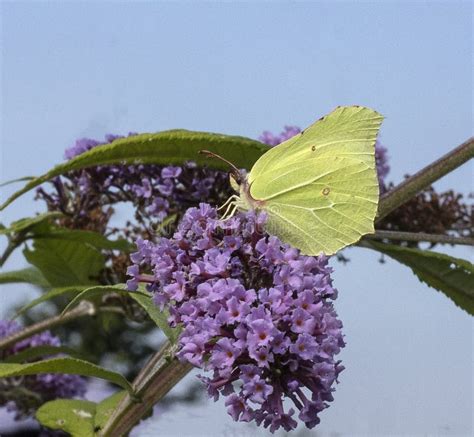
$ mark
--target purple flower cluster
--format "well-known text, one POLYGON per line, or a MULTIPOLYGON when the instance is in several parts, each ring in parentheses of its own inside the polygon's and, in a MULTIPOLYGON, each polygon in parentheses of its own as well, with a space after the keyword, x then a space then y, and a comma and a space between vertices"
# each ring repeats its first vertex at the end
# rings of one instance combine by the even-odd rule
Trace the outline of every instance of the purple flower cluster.
MULTIPOLYGON (((86 380, 78 375, 58 374, 44 374, 0 379, 0 406, 6 406, 8 410, 14 412, 17 420, 32 414, 42 403, 58 398, 69 398, 83 396, 86 390, 86 380)), ((0 350, 0 359, 4 359, 30 348, 41 346, 61 346, 61 341, 56 337, 46 331, 23 340, 4 350, 0 350)), ((16 321, 0 320, 0 339, 12 335, 22 328, 16 321)))
POLYGON ((138 241, 138 252, 132 255, 129 288, 134 290, 146 271, 153 272, 153 280, 148 282, 148 289, 153 292, 156 305, 170 309, 170 326, 182 325, 184 328, 180 336, 178 357, 212 373, 211 377, 201 377, 215 401, 222 394, 233 420, 248 421, 254 420, 274 432, 281 427, 289 431, 298 425, 293 417, 296 409, 284 407, 283 399, 288 398, 299 411, 298 416, 310 429, 320 422, 318 415, 333 399, 333 385, 343 368, 335 358, 344 345, 341 322, 338 318, 331 301, 337 297, 337 291, 333 287, 327 258, 302 256, 299 251, 262 232, 265 221, 264 214, 242 213, 225 221, 219 220, 215 209, 206 204, 187 210, 173 238, 161 238, 156 244, 142 240, 138 241))

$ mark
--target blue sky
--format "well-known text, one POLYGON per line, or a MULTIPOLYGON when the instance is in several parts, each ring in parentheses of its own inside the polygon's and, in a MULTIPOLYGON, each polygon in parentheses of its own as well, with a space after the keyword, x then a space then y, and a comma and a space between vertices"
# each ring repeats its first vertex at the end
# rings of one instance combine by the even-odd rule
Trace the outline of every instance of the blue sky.
MULTIPOLYGON (((472 4, 468 2, 68 2, 45 2, 1 2, 2 33, 1 72, 1 180, 41 173, 62 160, 64 149, 80 136, 102 137, 106 133, 149 132, 178 127, 257 137, 263 129, 277 131, 285 124, 307 125, 340 104, 370 105, 386 116, 380 140, 390 149, 391 179, 399 182, 405 173, 412 173, 472 135, 472 4)), ((375 255, 355 248, 348 253, 353 261, 346 267, 336 264, 335 281, 341 293, 337 308, 345 324, 348 346, 342 355, 346 368, 336 393, 336 402, 322 415, 321 434, 339 433, 352 435, 425 434, 468 435, 472 430, 472 321, 444 297, 419 283, 408 270, 391 262, 380 266, 375 255)), ((170 435, 191 435, 204 426, 208 435, 242 435, 248 428, 234 425, 224 412, 224 405, 207 403, 191 411, 174 411, 155 424, 170 435)), ((472 166, 466 165, 436 185, 465 192, 473 189, 472 166)), ((2 223, 31 214, 35 207, 29 194, 1 214, 2 223)), ((0 310, 4 311, 14 298, 2 297, 0 310)), ((21 257, 16 255, 7 267, 21 267, 21 257)), ((465 249, 450 252, 464 257, 473 256, 465 249)), ((13 288, 19 299, 27 292, 24 287, 13 288)), ((2 197, 12 190, 2 188, 2 197)))

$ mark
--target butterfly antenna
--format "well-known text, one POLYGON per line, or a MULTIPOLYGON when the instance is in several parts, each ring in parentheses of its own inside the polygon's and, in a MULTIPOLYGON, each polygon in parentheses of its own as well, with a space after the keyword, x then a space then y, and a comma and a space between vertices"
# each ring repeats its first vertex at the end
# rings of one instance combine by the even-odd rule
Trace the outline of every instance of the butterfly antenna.
POLYGON ((239 169, 232 163, 223 157, 213 152, 206 150, 200 150, 198 153, 205 155, 212 158, 218 159, 224 162, 230 166, 231 168, 231 173, 238 184, 240 184, 241 180, 241 173, 239 169))

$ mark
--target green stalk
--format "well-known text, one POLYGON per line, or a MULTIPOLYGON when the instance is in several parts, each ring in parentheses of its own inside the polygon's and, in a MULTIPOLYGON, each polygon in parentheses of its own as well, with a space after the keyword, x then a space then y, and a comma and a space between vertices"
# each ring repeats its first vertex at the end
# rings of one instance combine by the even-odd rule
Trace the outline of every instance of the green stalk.
POLYGON ((474 137, 472 137, 442 157, 418 172, 382 196, 380 200, 377 219, 378 221, 384 218, 391 212, 405 203, 421 191, 428 187, 442 177, 455 169, 474 157, 474 137))
POLYGON ((375 234, 368 235, 364 238, 376 240, 383 240, 385 239, 399 241, 426 242, 432 243, 466 245, 474 246, 474 238, 464 237, 457 237, 448 235, 436 234, 431 234, 420 232, 412 232, 392 231, 376 230, 375 234))
POLYGON ((113 414, 100 432, 100 437, 126 436, 133 428, 153 407, 159 401, 182 379, 186 376, 193 367, 188 363, 182 363, 175 358, 176 346, 167 341, 162 347, 149 361, 136 378, 132 385, 137 398, 134 398, 127 394, 118 406, 113 414))
POLYGON ((96 312, 94 305, 87 301, 82 301, 77 307, 69 311, 63 315, 54 316, 32 325, 28 326, 21 330, 0 340, 0 350, 13 345, 18 342, 38 333, 66 323, 72 320, 85 316, 93 316, 96 312))

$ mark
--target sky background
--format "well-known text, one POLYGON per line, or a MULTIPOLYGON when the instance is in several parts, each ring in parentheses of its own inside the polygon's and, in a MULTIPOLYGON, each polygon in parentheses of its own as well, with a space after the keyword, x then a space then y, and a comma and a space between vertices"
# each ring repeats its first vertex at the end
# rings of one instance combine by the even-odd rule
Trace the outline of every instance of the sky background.
MULTIPOLYGON (((284 124, 308 125, 338 105, 354 104, 371 106, 386 116, 380 139, 389 150, 392 170, 389 179, 399 183, 405 173, 413 173, 472 135, 472 2, 114 2, 5 2, 1 2, 1 181, 41 173, 63 160, 63 151, 79 137, 103 138, 105 133, 152 132, 175 127, 257 137, 263 130, 280 131, 284 124)), ((341 377, 333 405, 323 413, 317 432, 301 431, 298 436, 381 435, 473 435, 473 324, 470 318, 442 295, 421 284, 408 269, 393 262, 379 265, 377 254, 354 248, 346 253, 352 260, 346 267, 333 261, 335 283, 340 293, 336 306, 345 327, 347 346, 341 355, 346 368, 341 377)), ((191 409, 176 408, 142 425, 136 436, 241 436, 270 435, 266 430, 233 423, 222 402, 203 401, 191 409)), ((473 190, 473 166, 466 165, 435 185, 440 189, 454 188, 465 193, 473 190)), ((4 224, 37 211, 30 193, 0 214, 4 224)), ((7 287, 0 292, 0 316, 7 314, 10 305, 34 294, 28 287, 7 287)), ((6 268, 24 267, 21 255, 13 256, 6 268)), ((458 256, 472 259, 472 252, 465 248, 448 251, 458 256)), ((14 187, 2 188, 3 200, 14 187)))

